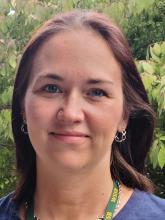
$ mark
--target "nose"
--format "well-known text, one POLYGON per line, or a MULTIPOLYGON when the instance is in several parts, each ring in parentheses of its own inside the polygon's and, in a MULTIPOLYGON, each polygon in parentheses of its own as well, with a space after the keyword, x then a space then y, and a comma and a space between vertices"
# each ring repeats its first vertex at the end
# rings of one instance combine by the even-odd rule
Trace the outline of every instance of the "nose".
POLYGON ((78 123, 80 123, 84 118, 84 114, 82 101, 82 97, 76 92, 73 92, 67 96, 63 99, 63 103, 62 104, 59 108, 57 114, 57 119, 61 122, 69 124, 78 123))

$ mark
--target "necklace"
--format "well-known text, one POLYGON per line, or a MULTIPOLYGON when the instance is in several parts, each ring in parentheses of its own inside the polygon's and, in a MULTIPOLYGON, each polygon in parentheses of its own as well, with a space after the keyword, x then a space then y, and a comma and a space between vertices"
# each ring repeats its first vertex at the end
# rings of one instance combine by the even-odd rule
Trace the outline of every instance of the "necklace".
MULTIPOLYGON (((114 214, 119 206, 120 201, 121 187, 121 186, 118 181, 114 181, 113 186, 112 192, 110 197, 109 201, 105 210, 105 215, 103 216, 98 218, 97 220, 112 220, 114 214)), ((26 202, 25 204, 26 208, 26 220, 40 220, 34 213, 34 205, 32 202, 29 206, 30 203, 26 202)))

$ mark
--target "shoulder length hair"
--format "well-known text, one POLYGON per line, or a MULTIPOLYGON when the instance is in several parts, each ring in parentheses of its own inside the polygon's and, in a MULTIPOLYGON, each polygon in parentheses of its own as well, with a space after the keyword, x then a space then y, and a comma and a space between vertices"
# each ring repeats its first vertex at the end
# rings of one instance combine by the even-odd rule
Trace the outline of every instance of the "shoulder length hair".
POLYGON ((98 34, 107 42, 107 44, 111 49, 116 59, 121 66, 122 70, 122 77, 124 100, 124 117, 128 119, 127 132, 127 139, 122 143, 113 142, 112 146, 111 161, 111 167, 110 167, 112 178, 131 188, 137 188, 141 190, 148 191, 152 191, 152 184, 144 175, 145 162, 146 156, 150 148, 152 142, 154 126, 154 113, 149 104, 148 98, 141 79, 135 64, 127 42, 121 31, 109 18, 102 14, 95 12, 81 10, 83 11, 73 11, 56 16, 45 23, 33 36, 27 45, 22 55, 16 76, 14 87, 12 103, 12 126, 16 150, 16 155, 17 169, 19 177, 17 187, 13 197, 18 204, 19 204, 32 199, 35 191, 36 183, 36 155, 29 138, 28 134, 24 134, 21 130, 21 126, 23 122, 22 107, 22 103, 28 86, 32 63, 39 48, 47 39, 63 31, 70 31, 79 28, 86 28, 96 32, 98 34))

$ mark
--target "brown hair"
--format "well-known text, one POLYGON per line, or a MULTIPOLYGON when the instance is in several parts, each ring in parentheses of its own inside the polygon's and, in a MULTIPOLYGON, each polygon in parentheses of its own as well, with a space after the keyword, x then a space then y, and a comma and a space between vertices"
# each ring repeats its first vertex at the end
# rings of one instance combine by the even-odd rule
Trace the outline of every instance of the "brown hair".
POLYGON ((124 117, 128 118, 127 135, 127 139, 121 143, 114 142, 112 147, 111 164, 111 170, 112 178, 118 180, 128 187, 137 188, 141 190, 150 191, 152 190, 152 184, 144 175, 145 158, 150 148, 152 140, 154 127, 154 114, 149 104, 146 92, 132 57, 127 41, 120 30, 110 19, 103 15, 95 12, 87 11, 73 11, 71 12, 65 13, 51 19, 44 24, 35 34, 30 41, 25 49, 18 68, 14 88, 12 104, 12 126, 16 149, 17 170, 19 174, 19 178, 14 197, 18 204, 32 199, 33 197, 36 185, 36 157, 35 152, 28 136, 21 132, 21 126, 23 122, 21 105, 27 89, 33 60, 39 47, 50 37, 62 31, 72 30, 75 28, 80 28, 84 27, 92 30, 99 34, 106 41, 113 52, 116 59, 120 64, 122 68, 123 87, 124 99, 124 117))

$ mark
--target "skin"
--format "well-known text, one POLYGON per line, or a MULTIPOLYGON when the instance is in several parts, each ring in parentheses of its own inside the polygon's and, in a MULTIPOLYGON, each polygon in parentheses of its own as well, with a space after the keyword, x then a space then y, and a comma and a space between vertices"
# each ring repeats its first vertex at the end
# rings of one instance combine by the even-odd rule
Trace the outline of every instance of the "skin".
MULTIPOLYGON (((28 133, 32 144, 36 153, 37 169, 37 184, 35 196, 35 211, 40 218, 50 220, 54 219, 63 220, 74 218, 79 220, 84 219, 96 219, 103 214, 111 192, 113 183, 110 172, 110 162, 111 146, 117 131, 121 131, 125 129, 127 124, 123 117, 123 98, 121 69, 111 50, 103 39, 95 33, 89 30, 83 29, 59 33, 52 37, 43 44, 38 51, 33 63, 29 85, 25 96, 23 105, 25 118, 27 123, 28 133), (62 114, 59 113, 62 108, 62 114), (81 134, 74 132, 81 132, 81 134)), ((122 199, 120 208, 122 208, 129 198, 132 193, 132 191, 123 186, 122 199)))

